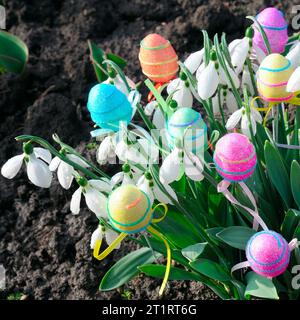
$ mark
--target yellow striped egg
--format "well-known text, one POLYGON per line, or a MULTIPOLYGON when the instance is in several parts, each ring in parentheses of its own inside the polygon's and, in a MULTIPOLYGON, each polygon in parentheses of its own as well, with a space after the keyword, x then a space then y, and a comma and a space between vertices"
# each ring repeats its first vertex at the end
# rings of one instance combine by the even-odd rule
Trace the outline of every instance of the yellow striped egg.
POLYGON ((283 56, 277 53, 275 53, 267 56, 262 62, 258 70, 257 75, 257 85, 259 93, 262 99, 266 101, 274 103, 278 102, 282 102, 290 100, 293 96, 293 94, 286 91, 286 86, 289 79, 294 70, 289 60, 283 56))
POLYGON ((113 228, 121 232, 129 234, 136 233, 145 230, 151 222, 152 218, 152 212, 151 203, 149 197, 142 191, 134 185, 125 185, 119 187, 113 191, 109 197, 107 207, 108 214, 109 220, 113 228))

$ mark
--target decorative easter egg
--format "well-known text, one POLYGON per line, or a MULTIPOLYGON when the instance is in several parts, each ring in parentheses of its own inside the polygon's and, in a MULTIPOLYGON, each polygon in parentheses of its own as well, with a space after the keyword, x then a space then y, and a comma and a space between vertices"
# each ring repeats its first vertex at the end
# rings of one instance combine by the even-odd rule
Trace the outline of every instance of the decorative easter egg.
POLYGON ((290 257, 290 251, 289 246, 286 240, 279 234, 273 231, 262 231, 253 235, 248 242, 246 248, 246 253, 247 259, 253 271, 260 275, 267 277, 275 277, 283 273, 287 268, 289 263, 290 257))
POLYGON ((174 78, 179 68, 178 63, 178 58, 174 49, 168 40, 158 34, 150 34, 141 41, 140 46, 139 59, 141 64, 142 72, 150 79, 155 82, 160 82, 164 83, 174 78))
POLYGON ((257 159, 255 149, 253 145, 250 141, 247 136, 237 133, 229 133, 224 136, 218 141, 216 145, 213 159, 217 170, 222 177, 226 180, 232 182, 242 181, 246 179, 252 175, 255 170, 257 159))
MULTIPOLYGON (((282 12, 276 8, 271 7, 265 9, 259 13, 256 17, 257 20, 260 24, 265 32, 270 44, 271 49, 272 53, 282 53, 284 50, 288 40, 288 29, 287 31, 288 26, 282 12)), ((254 46, 258 46, 261 49, 267 54, 267 50, 264 43, 263 39, 260 33, 258 28, 255 28, 255 31, 253 41, 254 46)))
POLYGON ((142 191, 134 185, 125 185, 119 187, 113 191, 109 197, 107 207, 108 214, 109 220, 113 228, 119 231, 129 234, 136 233, 146 229, 151 222, 152 218, 152 212, 151 203, 149 197, 142 191))
POLYGON ((289 60, 283 56, 275 53, 267 56, 262 62, 257 72, 257 85, 260 96, 266 101, 271 102, 281 102, 289 100, 293 97, 292 93, 286 91, 287 83, 290 77, 294 70, 289 60))
POLYGON ((122 121, 129 123, 132 117, 132 107, 127 98, 126 95, 116 88, 114 85, 101 83, 96 85, 92 87, 89 93, 87 107, 91 115, 92 120, 103 129, 110 129, 116 131, 119 129, 119 122, 122 121))
POLYGON ((180 108, 176 111, 175 111, 168 121, 166 127, 167 139, 170 147, 172 148, 178 143, 182 143, 184 138, 184 145, 187 150, 191 151, 196 154, 206 149, 207 147, 207 127, 199 112, 196 111, 191 108, 180 108))

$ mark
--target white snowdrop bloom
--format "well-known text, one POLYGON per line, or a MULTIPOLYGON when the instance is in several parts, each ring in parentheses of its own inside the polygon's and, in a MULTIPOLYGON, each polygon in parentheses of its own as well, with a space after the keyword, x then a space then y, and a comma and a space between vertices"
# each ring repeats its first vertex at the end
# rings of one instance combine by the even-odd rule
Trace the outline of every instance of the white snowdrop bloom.
POLYGON ((111 179, 111 183, 112 187, 113 187, 118 184, 124 185, 129 184, 135 185, 137 183, 136 182, 142 173, 139 169, 134 166, 130 166, 129 164, 125 163, 122 167, 122 171, 118 173, 115 174, 111 179))
MULTIPOLYGON (((107 244, 109 245, 117 238, 119 234, 116 232, 110 229, 106 229, 103 227, 99 225, 95 231, 93 233, 91 237, 90 245, 91 249, 94 249, 97 241, 102 241, 104 235, 107 244)), ((119 249, 120 248, 120 244, 117 244, 119 245, 115 247, 115 249, 119 249)))
MULTIPOLYGON (((255 90, 252 82, 250 72, 247 65, 245 65, 243 70, 242 77, 242 87, 248 87, 246 88, 250 91, 251 95, 253 95, 255 94, 255 90)), ((259 67, 256 64, 252 63, 253 72, 256 73, 259 67)))
MULTIPOLYGON (((127 96, 129 95, 129 92, 126 85, 120 76, 120 75, 117 74, 114 78, 110 78, 110 77, 105 81, 102 83, 111 84, 112 84, 116 86, 116 88, 122 92, 127 96)), ((126 79, 131 89, 135 89, 135 85, 133 81, 127 77, 126 78, 126 79)))
MULTIPOLYGON (((167 91, 169 95, 172 95, 172 99, 176 101, 178 105, 178 107, 190 107, 190 109, 193 105, 193 95, 189 87, 189 83, 184 80, 180 78, 178 78, 173 80, 169 83, 167 87, 167 91)), ((185 75, 181 77, 185 77, 186 79, 186 75, 185 75)))
POLYGON ((300 62, 300 42, 298 41, 289 52, 286 57, 291 63, 293 67, 293 68, 297 68, 299 66, 300 62))
MULTIPOLYGON (((75 170, 72 166, 62 160, 58 157, 54 157, 51 162, 48 168, 52 171, 56 171, 57 169, 57 174, 58 180, 60 184, 64 189, 68 189, 70 188, 74 178, 74 174, 75 170)), ((85 168, 89 167, 89 165, 84 161, 77 156, 73 154, 66 154, 65 156, 70 160, 79 165, 85 168)))
POLYGON ((220 107, 223 108, 225 104, 227 108, 227 109, 230 114, 234 112, 238 109, 238 104, 236 100, 232 91, 227 88, 225 90, 224 87, 221 91, 220 99, 220 103, 221 105, 219 107, 219 100, 218 95, 216 95, 212 98, 212 102, 213 110, 214 115, 219 115, 220 113, 220 107))
POLYGON ((193 53, 189 55, 189 57, 185 60, 184 64, 189 71, 193 74, 195 73, 202 63, 205 51, 205 49, 204 48, 199 51, 193 53))
POLYGON ((253 58, 255 58, 258 62, 260 65, 264 59, 265 59, 266 55, 264 51, 258 46, 257 47, 254 43, 253 45, 252 52, 253 58))
POLYGON ((145 114, 149 116, 150 116, 153 114, 152 122, 156 128, 161 130, 162 129, 165 127, 165 119, 164 115, 158 105, 157 101, 155 100, 153 100, 146 105, 145 110, 145 114))
POLYGON ((286 88, 287 92, 295 92, 300 91, 300 67, 297 67, 290 77, 286 88))
POLYGON ((200 181, 204 178, 202 174, 203 170, 203 165, 198 157, 194 154, 175 147, 171 153, 165 158, 160 169, 160 173, 159 174, 160 180, 164 185, 172 183, 174 181, 178 181, 182 177, 184 173, 191 179, 195 181, 200 181))
POLYGON ((97 151, 96 156, 97 162, 101 165, 105 164, 108 162, 113 163, 113 161, 109 161, 115 159, 115 151, 116 145, 115 136, 110 135, 106 137, 105 137, 101 143, 97 151))
POLYGON ((98 218, 102 217, 103 218, 107 218, 107 198, 104 194, 104 192, 107 193, 111 192, 111 185, 108 180, 104 179, 100 180, 95 180, 93 179, 88 181, 84 178, 80 178, 79 185, 80 183, 80 187, 73 193, 70 205, 70 209, 73 214, 79 214, 80 210, 80 205, 82 193, 84 195, 87 206, 91 211, 95 213, 98 218))
POLYGON ((244 39, 237 39, 231 42, 228 47, 231 58, 231 61, 235 71, 238 75, 243 69, 244 65, 249 53, 250 48, 250 44, 249 43, 250 39, 247 37, 242 38, 244 39))
POLYGON ((49 188, 51 184, 52 178, 52 174, 47 164, 51 161, 51 154, 48 150, 39 147, 33 148, 31 144, 24 144, 24 153, 13 157, 4 164, 1 169, 1 173, 5 178, 11 179, 15 177, 20 170, 24 161, 26 165, 27 171, 27 175, 30 181, 35 185, 39 187, 45 188, 49 188))
MULTIPOLYGON (((152 205, 155 199, 162 203, 168 204, 172 204, 172 200, 161 190, 152 178, 151 173, 147 172, 142 176, 140 177, 137 183, 137 187, 143 191, 147 194, 151 202, 152 205)), ((169 185, 165 184, 164 183, 164 187, 169 195, 174 199, 177 201, 177 197, 175 192, 174 191, 169 185)))
MULTIPOLYGON (((249 137, 251 137, 249 126, 250 125, 246 110, 244 106, 233 113, 228 120, 226 124, 226 126, 227 130, 231 130, 235 128, 241 120, 241 132, 249 137)), ((256 133, 256 126, 257 128, 256 122, 262 123, 262 118, 259 112, 254 108, 250 108, 250 112, 249 116, 251 123, 254 136, 256 133)))

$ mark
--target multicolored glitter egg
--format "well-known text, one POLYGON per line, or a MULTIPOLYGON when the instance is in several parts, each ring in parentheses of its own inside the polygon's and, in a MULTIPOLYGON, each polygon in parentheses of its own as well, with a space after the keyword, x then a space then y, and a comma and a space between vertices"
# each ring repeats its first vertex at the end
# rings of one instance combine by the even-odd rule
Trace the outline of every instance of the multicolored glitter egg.
POLYGON ((151 222, 152 218, 152 212, 151 203, 149 197, 142 191, 134 185, 125 185, 119 187, 113 191, 108 200, 107 208, 109 220, 113 228, 121 232, 128 234, 136 233, 145 230, 151 222))
POLYGON ((247 136, 237 133, 229 133, 222 137, 217 143, 215 148, 214 157, 213 156, 216 169, 223 178, 228 181, 233 182, 242 181, 248 178, 254 173, 257 161, 255 149, 253 145, 250 141, 247 136))
POLYGON ((175 51, 170 42, 160 35, 158 34, 150 34, 141 41, 140 46, 139 59, 141 64, 142 72, 150 79, 155 82, 159 82, 163 83, 167 82, 175 77, 177 72, 179 68, 178 63, 178 58, 175 51))
POLYGON ((87 107, 91 115, 92 120, 103 129, 109 129, 115 131, 119 130, 119 122, 122 121, 128 123, 131 121, 133 112, 132 107, 125 94, 118 90, 114 85, 101 83, 96 85, 92 87, 89 93, 87 107))
POLYGON ((287 83, 290 77, 294 70, 289 60, 280 54, 274 53, 275 54, 268 55, 262 62, 257 72, 257 85, 259 93, 262 99, 269 102, 281 102, 290 100, 294 95, 286 90, 287 83))
MULTIPOLYGON (((287 31, 288 26, 282 12, 276 8, 271 7, 265 9, 259 13, 256 17, 257 20, 264 30, 269 41, 272 53, 282 53, 285 49, 285 47, 288 41, 288 29, 287 31)), ((255 28, 255 32, 254 36, 253 41, 254 46, 258 46, 261 49, 267 54, 267 50, 264 43, 263 39, 260 33, 258 28, 255 28)))
POLYGON ((290 257, 290 251, 289 246, 286 240, 279 234, 273 231, 262 231, 253 235, 248 242, 246 248, 246 253, 247 259, 253 271, 260 275, 271 278, 279 275, 283 273, 287 268, 289 263, 290 257))
POLYGON ((187 150, 191 151, 196 154, 206 149, 207 147, 207 127, 200 113, 196 111, 191 108, 179 108, 170 118, 166 125, 167 131, 167 139, 170 147, 172 148, 178 143, 182 143, 184 138, 184 145, 187 150))

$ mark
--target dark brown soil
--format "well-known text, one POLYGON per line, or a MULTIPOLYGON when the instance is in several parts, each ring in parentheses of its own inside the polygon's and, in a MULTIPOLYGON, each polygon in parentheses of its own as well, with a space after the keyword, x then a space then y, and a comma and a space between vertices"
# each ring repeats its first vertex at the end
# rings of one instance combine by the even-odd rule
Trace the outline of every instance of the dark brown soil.
MULTIPOLYGON (((39 135, 49 140, 55 131, 68 144, 76 146, 83 152, 85 143, 90 141, 89 132, 92 126, 85 108, 88 89, 97 82, 89 60, 87 39, 91 39, 105 50, 110 50, 128 60, 127 74, 136 81, 142 79, 137 58, 139 40, 148 33, 157 32, 169 39, 181 58, 202 46, 201 29, 207 29, 210 34, 226 32, 230 39, 242 36, 247 24, 245 17, 267 6, 276 5, 285 11, 289 19, 293 15, 290 7, 298 1, 280 1, 246 0, 242 1, 168 0, 152 1, 144 0, 13 0, 7 2, 7 27, 10 32, 19 36, 27 43, 30 53, 28 68, 21 77, 9 74, 1 76, 0 87, 1 124, 0 129, 0 166, 11 156, 20 153, 21 145, 14 141, 14 137, 22 133, 39 135)), ((8 293, 21 292, 35 299, 121 299, 123 291, 131 291, 133 299, 156 299, 159 281, 140 276, 121 289, 110 293, 98 292, 98 285, 104 273, 114 261, 136 247, 128 241, 109 258, 100 263, 92 259, 89 243, 91 234, 97 224, 96 217, 84 208, 78 217, 73 216, 69 209, 71 195, 74 190, 64 191, 55 181, 49 190, 39 189, 29 183, 24 172, 12 181, 0 177, 0 261, 7 270, 7 290, 0 296, 5 297, 8 293)), ((210 299, 215 297, 210 290, 198 283, 188 282, 171 282, 166 297, 172 299, 210 299)))

